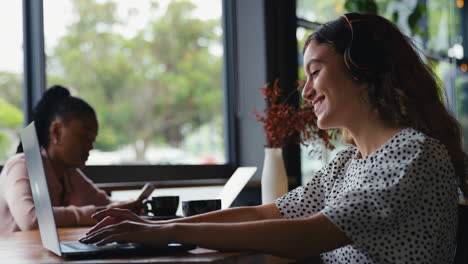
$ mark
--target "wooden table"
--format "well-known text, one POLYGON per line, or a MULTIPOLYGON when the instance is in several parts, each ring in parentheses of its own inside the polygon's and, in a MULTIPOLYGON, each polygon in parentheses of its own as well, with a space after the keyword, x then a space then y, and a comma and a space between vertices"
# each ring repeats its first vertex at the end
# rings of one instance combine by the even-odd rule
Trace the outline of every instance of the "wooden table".
MULTIPOLYGON (((220 252, 213 250, 198 248, 183 254, 170 256, 155 256, 145 257, 123 258, 90 259, 80 260, 65 260, 57 256, 51 252, 43 248, 38 230, 33 231, 17 232, 9 234, 0 234, 0 262, 3 263, 97 263, 274 263, 292 263, 296 262, 290 259, 281 258, 265 254, 248 252, 220 252)), ((84 236, 85 232, 90 228, 59 228, 60 241, 75 241, 84 236)))

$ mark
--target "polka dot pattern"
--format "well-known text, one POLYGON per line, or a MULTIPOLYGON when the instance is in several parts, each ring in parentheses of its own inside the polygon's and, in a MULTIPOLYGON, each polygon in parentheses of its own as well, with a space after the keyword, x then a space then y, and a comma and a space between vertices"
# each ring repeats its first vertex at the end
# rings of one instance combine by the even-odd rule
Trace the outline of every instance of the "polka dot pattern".
POLYGON ((319 213, 323 214, 352 240, 351 244, 322 254, 322 263, 451 263, 454 256, 457 221, 457 209, 458 193, 455 173, 446 148, 440 142, 410 128, 406 128, 398 133, 372 154, 362 159, 356 147, 350 147, 340 152, 330 163, 315 174, 309 183, 293 190, 274 202, 285 218, 303 218, 319 213))

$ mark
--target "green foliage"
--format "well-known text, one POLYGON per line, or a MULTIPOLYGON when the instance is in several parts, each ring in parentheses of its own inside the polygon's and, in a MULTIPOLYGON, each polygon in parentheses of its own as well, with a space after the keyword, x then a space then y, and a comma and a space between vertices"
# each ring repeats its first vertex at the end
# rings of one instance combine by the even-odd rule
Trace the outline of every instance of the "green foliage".
POLYGON ((23 122, 23 115, 22 111, 2 98, 0 98, 0 127, 9 128, 17 128, 21 126, 23 122))
POLYGON ((346 0, 344 6, 347 12, 360 12, 378 14, 386 17, 390 20, 398 25, 403 29, 407 27, 410 32, 407 33, 412 36, 416 36, 425 37, 426 33, 420 24, 422 17, 428 12, 425 4, 419 2, 412 6, 410 2, 402 0, 346 0), (400 20, 401 11, 408 8, 412 8, 412 9, 408 16, 404 17, 400 20))
POLYGON ((11 73, 7 72, 0 72, 0 98, 3 98, 11 104, 18 108, 22 108, 22 78, 20 74, 11 73))
POLYGON ((21 127, 23 123, 23 113, 15 106, 4 99, 0 97, 0 159, 2 160, 7 157, 8 153, 12 144, 11 139, 9 135, 10 134, 21 127))
POLYGON ((304 19, 317 22, 322 23, 335 19, 344 12, 344 4, 345 0, 335 0, 319 1, 301 0, 297 0, 297 11, 298 17, 304 18, 304 19))
POLYGON ((424 36, 425 32, 418 24, 420 20, 426 12, 426 7, 425 5, 421 3, 417 3, 411 14, 409 15, 408 19, 408 23, 413 35, 417 35, 424 36))
POLYGON ((458 29, 462 28, 459 15, 457 15, 457 9, 453 9, 451 1, 439 0, 431 0, 426 3, 427 8, 426 12, 427 16, 428 30, 426 49, 442 56, 448 56, 447 53, 448 49, 454 44, 453 41, 456 41, 460 33, 458 29))
POLYGON ((7 153, 9 149, 11 144, 10 143, 9 137, 5 134, 1 132, 0 133, 0 159, 4 160, 3 159, 8 157, 7 153))
MULTIPOLYGON (((100 126, 96 147, 103 150, 112 150, 122 145, 141 141, 147 144, 163 139, 170 144, 180 144, 182 127, 188 124, 194 130, 203 123, 222 116, 222 98, 223 92, 221 80, 222 59, 210 52, 209 47, 220 42, 220 36, 215 33, 220 21, 204 20, 197 19, 192 14, 196 6, 189 1, 171 1, 161 18, 157 15, 132 37, 124 36, 114 30, 123 21, 117 16, 115 1, 98 2, 89 0, 73 0, 75 16, 80 18, 68 27, 68 33, 60 40, 48 59, 48 80, 74 88, 76 95, 85 99, 96 109, 100 126)), ((159 12, 160 7, 154 0, 150 9, 155 14, 159 12)), ((136 10, 132 10, 131 15, 138 15, 136 10)))
POLYGON ((374 0, 346 0, 344 5, 345 9, 349 12, 362 12, 366 13, 377 14, 378 13, 378 9, 376 4, 374 0))
POLYGON ((391 20, 394 21, 398 21, 399 16, 398 12, 393 12, 391 16, 391 20))
POLYGON ((0 72, 0 160, 3 161, 9 156, 14 143, 12 139, 16 136, 16 131, 23 125, 23 114, 21 110, 22 104, 22 80, 20 74, 5 72, 0 72))

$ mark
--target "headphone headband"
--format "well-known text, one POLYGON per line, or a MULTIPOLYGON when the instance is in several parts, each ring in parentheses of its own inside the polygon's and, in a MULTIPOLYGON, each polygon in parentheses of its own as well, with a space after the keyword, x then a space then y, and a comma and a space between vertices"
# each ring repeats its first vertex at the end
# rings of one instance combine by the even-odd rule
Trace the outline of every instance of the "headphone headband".
POLYGON ((370 34, 368 27, 368 19, 362 17, 362 15, 358 13, 349 13, 341 16, 345 19, 349 26, 351 37, 349 43, 344 52, 344 61, 346 66, 353 76, 355 80, 369 80, 372 76, 372 69, 375 68, 375 63, 372 63, 372 54, 369 54, 370 51, 366 49, 370 46, 369 43, 371 41, 370 34))
POLYGON ((346 16, 352 15, 353 14, 345 14, 340 17, 346 18, 344 19, 350 24, 355 22, 364 21, 365 19, 356 18, 354 19, 350 19, 346 16))

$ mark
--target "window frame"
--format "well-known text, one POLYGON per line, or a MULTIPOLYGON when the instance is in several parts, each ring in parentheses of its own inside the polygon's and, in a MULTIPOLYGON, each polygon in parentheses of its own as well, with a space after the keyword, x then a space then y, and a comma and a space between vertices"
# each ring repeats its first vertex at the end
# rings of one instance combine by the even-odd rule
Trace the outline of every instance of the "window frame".
MULTIPOLYGON (((267 53, 266 48, 270 43, 266 43, 266 16, 265 8, 269 5, 269 1, 251 1, 223 0, 223 22, 224 32, 223 37, 224 45, 223 76, 224 88, 228 90, 224 95, 227 117, 225 121, 226 129, 228 163, 224 165, 203 166, 199 165, 192 165, 162 166, 158 165, 144 166, 88 166, 83 171, 100 187, 108 191, 128 189, 137 189, 143 185, 143 180, 150 179, 160 187, 176 187, 222 185, 238 166, 256 166, 258 169, 247 186, 236 200, 238 205, 253 205, 261 203, 260 188, 262 166, 264 158, 265 134, 261 123, 257 121, 251 108, 264 109, 265 101, 258 89, 267 83, 267 53)), ((43 26, 42 0, 23 0, 23 16, 34 18, 25 25, 42 25, 35 30, 37 35, 43 36, 43 26), (34 13, 34 16, 27 13, 34 13)), ((30 85, 24 85, 24 90, 29 102, 23 110, 28 111, 40 98, 45 88, 42 80, 39 76, 45 76, 44 72, 45 66, 30 69, 39 69, 39 74, 28 73, 24 78, 29 78, 28 84, 36 83, 33 79, 39 79, 43 88, 34 88, 30 85)), ((35 51, 43 54, 43 39, 30 40, 25 37, 24 41, 28 41, 28 45, 24 45, 25 49, 29 46, 30 51, 25 51, 25 55, 35 51)), ((25 33, 31 30, 25 27, 25 33)), ((293 179, 292 184, 298 184, 293 179)))
MULTIPOLYGON (((130 188, 139 188, 146 182, 150 181, 161 186, 170 181, 172 187, 177 181, 182 186, 223 184, 239 165, 239 139, 235 111, 237 103, 235 92, 236 83, 235 77, 230 74, 236 66, 235 39, 236 29, 235 18, 235 6, 232 1, 222 0, 222 17, 224 56, 223 61, 224 119, 225 150, 226 164, 218 165, 117 165, 87 166, 83 170, 89 178, 103 188, 115 186, 116 182, 120 183, 119 188, 126 186, 130 188)), ((32 110, 34 106, 40 99, 45 90, 46 76, 45 72, 46 62, 44 44, 43 11, 43 0, 23 0, 24 71, 24 83, 23 87, 24 99, 23 109, 25 116, 24 127, 32 121, 32 110)))
MULTIPOLYGON (((265 19, 266 43, 268 43, 266 50, 266 70, 268 83, 273 83, 278 77, 280 89, 283 91, 283 99, 288 100, 284 102, 295 107, 299 107, 299 96, 286 96, 298 88, 294 85, 298 79, 298 64, 297 57, 299 53, 297 46, 296 30, 298 25, 298 20, 296 14, 296 1, 270 0, 265 1, 265 19)), ((288 183, 289 191, 301 185, 302 178, 301 161, 301 153, 300 144, 289 144, 283 148, 283 156, 285 167, 288 177, 288 183)))

